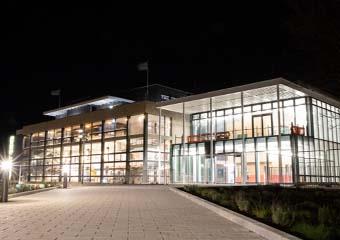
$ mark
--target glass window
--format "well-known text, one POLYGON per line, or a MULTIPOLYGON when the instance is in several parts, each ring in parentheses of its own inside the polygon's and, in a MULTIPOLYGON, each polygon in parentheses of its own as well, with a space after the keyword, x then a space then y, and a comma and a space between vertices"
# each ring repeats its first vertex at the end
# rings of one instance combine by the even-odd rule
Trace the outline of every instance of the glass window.
POLYGON ((101 154, 101 143, 99 142, 97 143, 92 143, 92 154, 101 154))
POLYGON ((126 161, 126 154, 125 153, 123 154, 115 154, 115 161, 126 161))
POLYGON ((226 141, 225 144, 225 152, 228 153, 234 152, 234 150, 233 141, 226 141))
POLYGON ((129 120, 129 135, 143 134, 144 130, 143 128, 144 124, 144 115, 139 115, 137 116, 131 116, 129 120))
POLYGON ((24 148, 28 148, 30 145, 30 137, 28 136, 24 136, 23 141, 23 146, 24 148))
POLYGON ((235 140, 235 152, 240 153, 243 151, 242 140, 235 140))
POLYGON ((108 141, 104 143, 104 150, 105 148, 104 152, 107 154, 108 153, 114 153, 114 141, 108 141))
POLYGON ((130 151, 143 151, 143 146, 144 140, 143 142, 143 137, 138 137, 140 138, 131 138, 130 141, 130 151))
POLYGON ((256 151, 266 151, 266 143, 265 138, 257 138, 256 141, 256 151))
POLYGON ((252 111, 260 111, 261 109, 261 105, 259 104, 257 105, 253 105, 252 107, 252 111))
POLYGON ((104 131, 106 132, 110 131, 114 131, 115 129, 116 124, 116 120, 114 119, 109 119, 111 120, 106 120, 104 124, 104 131))
POLYGON ((172 122, 170 117, 165 117, 165 136, 171 136, 171 126, 172 122))
POLYGON ((126 129, 127 127, 127 118, 119 118, 117 119, 116 120, 116 130, 122 129, 126 129))
POLYGON ((94 122, 92 125, 92 133, 101 133, 102 129, 102 122, 100 121, 98 122, 94 122))
POLYGON ((86 155, 91 155, 91 143, 86 143, 85 145, 84 143, 83 154, 86 155))
POLYGON ((254 143, 254 139, 246 139, 245 146, 245 151, 247 152, 251 152, 255 151, 254 143))
POLYGON ((285 108, 287 106, 293 106, 293 100, 285 100, 284 103, 285 108))
POLYGON ((159 131, 159 116, 157 116, 149 114, 148 117, 148 132, 149 134, 153 134, 157 135, 159 131))
POLYGON ((202 119, 200 121, 200 129, 199 133, 201 134, 205 134, 208 133, 208 122, 206 118, 202 119))
POLYGON ((107 132, 104 134, 105 138, 111 138, 115 137, 115 132, 107 132))
POLYGON ((199 114, 193 114, 192 116, 193 120, 198 120, 199 118, 199 114))
POLYGON ((130 161, 142 161, 143 159, 143 152, 133 152, 135 153, 130 153, 130 161))
POLYGON ((47 140, 52 140, 54 137, 54 130, 48 130, 47 133, 47 140))
POLYGON ((47 149, 46 147, 46 158, 50 158, 53 157, 53 148, 52 147, 48 147, 47 149))
POLYGON ((196 144, 190 144, 189 147, 189 155, 196 155, 196 144))
POLYGON ((237 138, 242 138, 242 115, 238 114, 240 115, 234 115, 234 137, 237 138))
POLYGON ((61 154, 60 149, 60 147, 54 147, 53 149, 53 153, 54 157, 60 157, 60 152, 61 154))
POLYGON ((198 149, 198 154, 202 154, 201 155, 205 154, 205 147, 204 143, 200 143, 197 145, 198 149))
POLYGON ((216 132, 224 132, 224 116, 219 116, 221 117, 216 117, 216 132))
POLYGON ((226 109, 225 111, 225 115, 232 115, 233 114, 232 109, 226 109))
POLYGON ((267 110, 271 109, 271 103, 265 103, 267 104, 262 104, 262 108, 263 110, 267 110))
POLYGON ((215 145, 215 152, 216 154, 221 153, 223 153, 224 152, 223 141, 217 141, 215 145))
POLYGON ((305 104, 305 98, 298 98, 300 99, 295 99, 295 105, 298 105, 305 104))
POLYGON ((306 105, 298 105, 300 106, 296 106, 296 112, 299 114, 296 114, 296 125, 302 127, 306 127, 307 123, 306 114, 306 105))
POLYGON ((63 156, 66 157, 70 156, 71 154, 71 146, 64 146, 63 149, 63 156))
POLYGON ((56 129, 55 128, 54 139, 60 139, 62 136, 62 129, 56 129))
POLYGON ((234 114, 238 114, 242 113, 242 109, 240 108, 235 108, 234 110, 234 114))
POLYGON ((192 122, 192 134, 194 135, 198 135, 199 133, 200 124, 199 126, 200 120, 195 120, 193 121, 192 122))
POLYGON ((78 135, 83 133, 83 131, 80 127, 80 125, 74 125, 76 126, 72 126, 72 136, 78 136, 78 135))
POLYGON ((71 152, 72 156, 78 156, 79 154, 79 145, 72 145, 71 150, 72 148, 71 152))
POLYGON ((69 137, 71 137, 71 127, 68 127, 64 129, 64 138, 69 137))
POLYGON ((115 143, 115 152, 126 152, 126 140, 124 139, 120 140, 116 140, 115 143))
POLYGON ((245 107, 244 108, 244 112, 246 113, 247 112, 251 112, 251 106, 247 106, 245 107))

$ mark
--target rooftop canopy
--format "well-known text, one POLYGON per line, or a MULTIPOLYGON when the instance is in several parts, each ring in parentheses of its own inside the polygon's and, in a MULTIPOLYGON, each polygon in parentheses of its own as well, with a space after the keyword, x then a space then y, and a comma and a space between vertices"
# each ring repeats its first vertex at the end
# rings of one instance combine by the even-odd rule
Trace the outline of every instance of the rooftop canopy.
POLYGON ((208 111, 210 110, 210 98, 212 101, 212 110, 216 110, 225 108, 241 106, 241 93, 243 93, 243 105, 249 105, 259 103, 274 101, 287 99, 306 96, 311 96, 335 106, 339 107, 339 101, 322 94, 314 90, 305 88, 282 78, 278 78, 235 87, 233 87, 224 89, 205 93, 193 95, 172 100, 166 102, 158 103, 157 106, 162 109, 182 113, 183 111, 183 103, 185 103, 185 113, 189 114, 208 111))
POLYGON ((49 116, 58 117, 56 116, 66 115, 68 111, 73 110, 80 109, 87 106, 101 107, 104 106, 115 106, 120 105, 124 103, 129 103, 133 102, 132 100, 111 96, 106 96, 102 97, 85 101, 59 108, 47 111, 43 113, 44 115, 49 116))

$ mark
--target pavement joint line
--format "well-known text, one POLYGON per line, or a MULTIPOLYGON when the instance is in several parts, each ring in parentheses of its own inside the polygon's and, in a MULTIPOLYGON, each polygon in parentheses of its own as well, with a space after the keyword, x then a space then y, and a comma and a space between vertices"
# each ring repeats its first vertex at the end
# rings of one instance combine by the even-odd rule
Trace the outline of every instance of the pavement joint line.
POLYGON ((169 190, 197 204, 210 210, 216 214, 243 227, 269 240, 302 240, 297 237, 265 224, 233 211, 225 208, 213 203, 199 197, 178 189, 174 187, 168 186, 169 190))

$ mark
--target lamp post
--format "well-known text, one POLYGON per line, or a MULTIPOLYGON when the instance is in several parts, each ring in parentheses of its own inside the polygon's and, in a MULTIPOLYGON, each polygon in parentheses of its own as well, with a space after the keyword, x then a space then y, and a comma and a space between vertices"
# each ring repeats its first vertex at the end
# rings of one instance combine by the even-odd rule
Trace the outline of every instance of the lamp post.
POLYGON ((2 196, 1 201, 4 202, 8 202, 8 195, 9 181, 9 177, 12 167, 12 161, 10 160, 3 160, 1 163, 2 176, 3 180, 2 192, 2 196))

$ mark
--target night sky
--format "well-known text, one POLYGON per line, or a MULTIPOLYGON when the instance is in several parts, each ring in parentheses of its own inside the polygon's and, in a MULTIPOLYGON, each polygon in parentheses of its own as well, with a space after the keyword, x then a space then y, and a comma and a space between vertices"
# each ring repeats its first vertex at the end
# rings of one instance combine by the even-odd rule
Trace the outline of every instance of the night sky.
POLYGON ((196 93, 283 76, 290 80, 317 87, 338 97, 340 88, 340 2, 335 0, 321 1, 310 0, 306 1, 224 1, 226 5, 200 5, 196 2, 190 6, 176 5, 172 2, 163 2, 159 5, 149 6, 130 6, 126 8, 116 5, 115 1, 106 6, 84 5, 63 5, 58 2, 36 5, 12 0, 7 2, 7 6, 1 10, 1 55, 0 67, 1 89, 1 120, 0 135, 2 140, 24 125, 45 120, 42 116, 43 111, 57 107, 58 99, 49 95, 52 89, 61 89, 63 105, 89 97, 96 97, 107 94, 118 95, 129 89, 145 85, 145 73, 137 71, 136 64, 149 59, 151 83, 158 83, 196 93))

